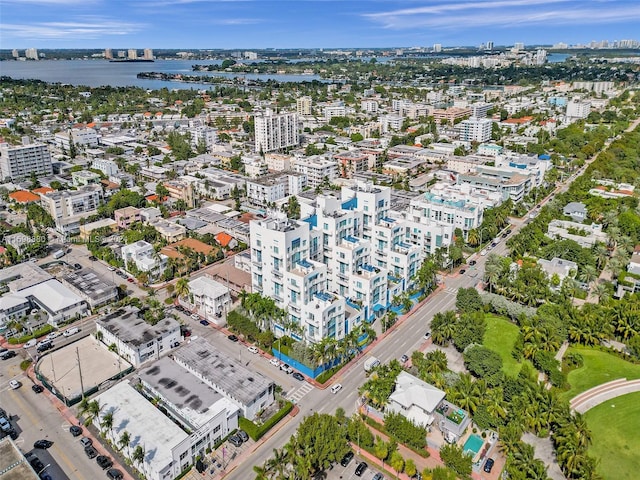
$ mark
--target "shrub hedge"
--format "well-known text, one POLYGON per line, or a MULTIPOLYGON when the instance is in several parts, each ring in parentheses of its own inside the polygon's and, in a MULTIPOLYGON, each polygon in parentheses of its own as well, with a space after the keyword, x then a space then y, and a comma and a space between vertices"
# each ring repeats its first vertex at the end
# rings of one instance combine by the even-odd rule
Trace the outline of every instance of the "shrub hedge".
POLYGON ((253 422, 243 417, 239 418, 239 427, 243 430, 255 441, 259 440, 263 436, 272 428, 293 409, 293 403, 286 401, 283 407, 260 426, 257 425, 253 422))
POLYGON ((48 334, 53 331, 53 327, 47 324, 39 329, 34 331, 33 333, 28 335, 24 335, 20 337, 12 337, 8 339, 8 343, 12 345, 21 344, 25 343, 34 338, 37 338, 48 334))

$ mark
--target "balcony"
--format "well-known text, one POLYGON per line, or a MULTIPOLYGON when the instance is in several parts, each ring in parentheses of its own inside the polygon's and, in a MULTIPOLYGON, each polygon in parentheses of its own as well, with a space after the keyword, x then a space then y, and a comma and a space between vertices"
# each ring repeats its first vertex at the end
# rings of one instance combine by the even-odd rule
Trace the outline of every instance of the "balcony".
POLYGON ((272 271, 273 275, 279 278, 282 278, 283 274, 279 270, 273 269, 272 271))

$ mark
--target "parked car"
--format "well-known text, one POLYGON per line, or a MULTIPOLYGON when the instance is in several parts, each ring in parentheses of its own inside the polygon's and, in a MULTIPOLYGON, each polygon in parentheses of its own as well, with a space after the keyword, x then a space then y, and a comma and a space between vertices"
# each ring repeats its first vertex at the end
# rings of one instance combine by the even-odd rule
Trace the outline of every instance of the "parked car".
POLYGON ((72 425, 69 429, 69 430, 73 437, 76 437, 82 435, 83 431, 83 430, 80 426, 74 425, 72 425))
POLYGON ((77 263, 74 264, 74 269, 77 270, 81 270, 83 268, 81 264, 77 263))
POLYGON ((259 351, 257 347, 253 346, 249 346, 248 349, 249 352, 255 354, 259 353, 259 351))
POLYGON ((492 458, 488 458, 485 463, 483 468, 484 472, 489 473, 490 473, 492 469, 495 462, 494 461, 492 458))
POLYGON ((368 466, 366 462, 362 462, 356 467, 355 474, 357 476, 362 476, 363 473, 367 470, 368 466))
POLYGON ((272 365, 276 367, 278 367, 280 366, 280 362, 275 358, 273 358, 268 362, 272 365))
POLYGON ((30 388, 37 394, 42 393, 44 390, 44 388, 40 385, 35 384, 30 388))
POLYGON ((372 480, 384 480, 384 478, 382 474, 378 472, 372 478, 372 480))
POLYGON ((44 352, 49 350, 53 348, 53 345, 51 341, 46 341, 40 343, 37 348, 37 352, 44 352))
POLYGON ((112 480, 121 480, 123 479, 123 475, 121 471, 117 469, 109 469, 106 474, 109 479, 112 480))
POLYGON ((242 430, 237 430, 239 431, 235 434, 244 442, 246 442, 249 440, 249 436, 246 432, 242 430))
POLYGON ((243 441, 240 437, 236 435, 233 435, 228 438, 229 442, 235 446, 238 447, 242 445, 243 441))
POLYGON ((16 356, 17 355, 15 351, 11 350, 8 350, 0 354, 0 358, 3 360, 7 360, 12 358, 16 356))
POLYGON ((13 379, 9 382, 10 387, 15 390, 16 389, 20 388, 22 384, 21 383, 20 381, 13 379))
POLYGON ((335 394, 339 392, 342 388, 342 385, 338 383, 338 384, 333 385, 331 388, 331 393, 335 394))
POLYGON ((96 459, 97 464, 104 470, 108 469, 113 466, 113 462, 109 457, 101 455, 99 455, 96 459))
POLYGON ((425 339, 429 339, 431 336, 431 332, 429 331, 427 331, 424 336, 423 338, 425 339))
POLYGON ((60 334, 59 332, 54 332, 56 331, 49 333, 45 338, 45 340, 50 341, 51 341, 57 338, 60 334))
POLYGON ((36 455, 31 452, 25 454, 25 458, 36 472, 40 472, 45 469, 45 465, 42 462, 36 455))
POLYGON ((487 253, 487 249, 483 249, 480 253, 481 256, 486 256, 488 252, 487 253))
POLYGON ((238 342, 238 337, 236 335, 232 334, 228 336, 228 339, 233 342, 238 342))
POLYGON ((210 323, 206 320, 202 319, 199 323, 204 326, 208 326, 209 324, 210 323))
POLYGON ((34 449, 47 449, 53 445, 53 442, 45 439, 41 439, 34 442, 34 449))
POLYGON ((110 266, 108 268, 109 271, 115 271, 116 269, 114 267, 110 266))
POLYGON ((193 313, 189 315, 191 316, 190 317, 195 320, 199 320, 200 318, 198 314, 193 313))
POLYGON ((85 453, 89 459, 92 459, 98 456, 98 453, 96 449, 91 445, 88 446, 84 448, 85 452, 85 453))
POLYGON ((31 348, 37 345, 37 341, 36 339, 32 339, 28 341, 22 347, 26 349, 31 348))
POLYGON ((459 272, 460 275, 461 273, 461 275, 466 273, 466 270, 465 269, 461 269, 459 272))
POLYGON ((92 255, 88 257, 90 261, 95 261, 98 259, 94 256, 92 255))
POLYGON ((348 451, 343 457, 340 462, 341 466, 346 467, 347 467, 349 463, 350 463, 354 456, 354 454, 352 451, 348 451))
POLYGON ((293 378, 299 381, 304 381, 305 379, 305 378, 302 374, 298 372, 294 372, 292 375, 293 378))
POLYGON ((132 283, 134 283, 134 279, 130 277, 128 279, 127 277, 127 282, 132 283))
POLYGON ((470 266, 475 266, 477 262, 475 261, 477 260, 471 260, 469 263, 470 266))
POLYGON ((288 374, 294 373, 293 372, 293 370, 288 364, 284 363, 278 368, 288 374))
POLYGON ((92 445, 93 444, 93 440, 91 438, 87 437, 82 437, 80 440, 81 445, 86 448, 87 447, 92 445))
POLYGON ((63 332, 63 336, 65 337, 68 337, 73 335, 79 332, 79 328, 77 327, 72 327, 67 329, 63 332))

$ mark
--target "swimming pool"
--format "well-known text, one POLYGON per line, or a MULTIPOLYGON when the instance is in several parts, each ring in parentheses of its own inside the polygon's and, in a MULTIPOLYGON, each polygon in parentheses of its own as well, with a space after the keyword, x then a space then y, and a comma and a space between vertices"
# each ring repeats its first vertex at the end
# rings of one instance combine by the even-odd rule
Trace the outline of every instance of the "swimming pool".
POLYGON ((469 437, 465 443, 463 449, 463 453, 471 455, 474 459, 480 451, 484 443, 484 439, 477 435, 473 434, 469 436, 469 437))

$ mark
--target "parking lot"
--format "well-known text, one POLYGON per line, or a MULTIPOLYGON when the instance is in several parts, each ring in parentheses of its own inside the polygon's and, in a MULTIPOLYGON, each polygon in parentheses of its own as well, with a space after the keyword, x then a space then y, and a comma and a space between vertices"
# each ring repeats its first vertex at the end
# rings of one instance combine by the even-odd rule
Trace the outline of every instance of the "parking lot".
MULTIPOLYGON (((372 480, 375 475, 378 471, 369 462, 367 468, 361 476, 356 476, 355 472, 357 467, 363 460, 356 455, 345 468, 338 464, 337 464, 331 469, 326 471, 326 480, 346 480, 353 479, 372 480)), ((389 478, 383 476, 383 478, 389 478)))

